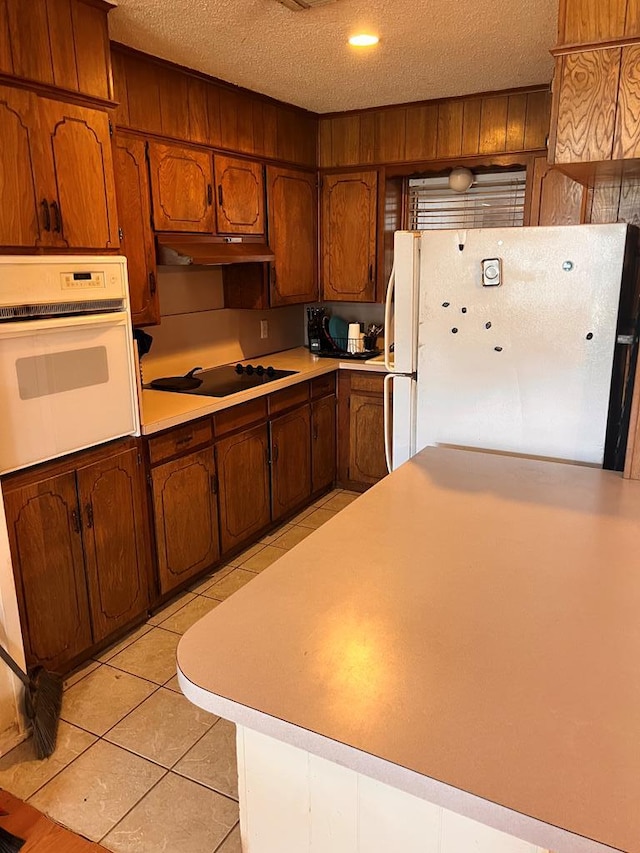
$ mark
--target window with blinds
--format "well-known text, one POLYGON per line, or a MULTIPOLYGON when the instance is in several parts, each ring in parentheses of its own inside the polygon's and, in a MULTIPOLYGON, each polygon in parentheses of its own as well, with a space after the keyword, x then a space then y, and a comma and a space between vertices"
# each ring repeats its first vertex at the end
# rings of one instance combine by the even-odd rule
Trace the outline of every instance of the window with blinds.
POLYGON ((413 230, 475 228, 522 226, 524 221, 526 170, 477 174, 472 185, 465 193, 455 192, 448 187, 448 176, 417 178, 410 178, 408 195, 409 215, 408 229, 413 230))

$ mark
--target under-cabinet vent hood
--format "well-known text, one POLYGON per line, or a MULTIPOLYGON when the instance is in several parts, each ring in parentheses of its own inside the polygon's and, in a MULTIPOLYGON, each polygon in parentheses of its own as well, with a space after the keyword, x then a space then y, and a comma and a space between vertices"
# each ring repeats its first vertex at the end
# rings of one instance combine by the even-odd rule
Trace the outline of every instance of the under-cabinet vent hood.
POLYGON ((261 237, 219 237, 208 235, 158 235, 157 240, 157 259, 159 265, 218 265, 253 262, 272 262, 275 258, 273 251, 261 237))

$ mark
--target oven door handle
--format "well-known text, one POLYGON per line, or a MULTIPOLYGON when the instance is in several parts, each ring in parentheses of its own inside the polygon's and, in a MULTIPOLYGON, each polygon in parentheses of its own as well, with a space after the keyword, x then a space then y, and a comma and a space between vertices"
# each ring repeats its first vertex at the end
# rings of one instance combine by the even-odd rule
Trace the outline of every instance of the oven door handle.
POLYGON ((63 316, 44 319, 39 319, 16 321, 0 322, 0 340, 11 338, 28 336, 36 333, 57 332, 67 329, 96 328, 96 327, 126 325, 128 321, 128 313, 123 311, 101 314, 72 316, 63 316))

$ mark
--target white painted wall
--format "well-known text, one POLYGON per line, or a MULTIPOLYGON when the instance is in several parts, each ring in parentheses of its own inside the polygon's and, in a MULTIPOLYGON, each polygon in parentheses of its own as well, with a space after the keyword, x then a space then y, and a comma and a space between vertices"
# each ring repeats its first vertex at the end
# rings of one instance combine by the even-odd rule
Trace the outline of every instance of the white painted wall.
MULTIPOLYGON (((15 587, 3 503, 0 489, 0 643, 24 669, 25 664, 15 587)), ((22 685, 20 681, 14 676, 4 663, 0 661, 0 756, 6 752, 26 737, 26 724, 21 711, 22 685)))

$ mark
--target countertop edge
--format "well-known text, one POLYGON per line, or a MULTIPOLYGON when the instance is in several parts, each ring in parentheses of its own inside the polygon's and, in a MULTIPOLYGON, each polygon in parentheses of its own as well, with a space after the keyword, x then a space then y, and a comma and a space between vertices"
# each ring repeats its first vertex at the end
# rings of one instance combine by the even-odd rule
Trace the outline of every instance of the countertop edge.
POLYGON ((177 675, 180 688, 187 699, 195 705, 224 719, 320 757, 438 806, 549 850, 562 849, 569 845, 572 853, 621 853, 617 849, 516 811, 350 746, 208 691, 189 680, 177 664, 177 675))

